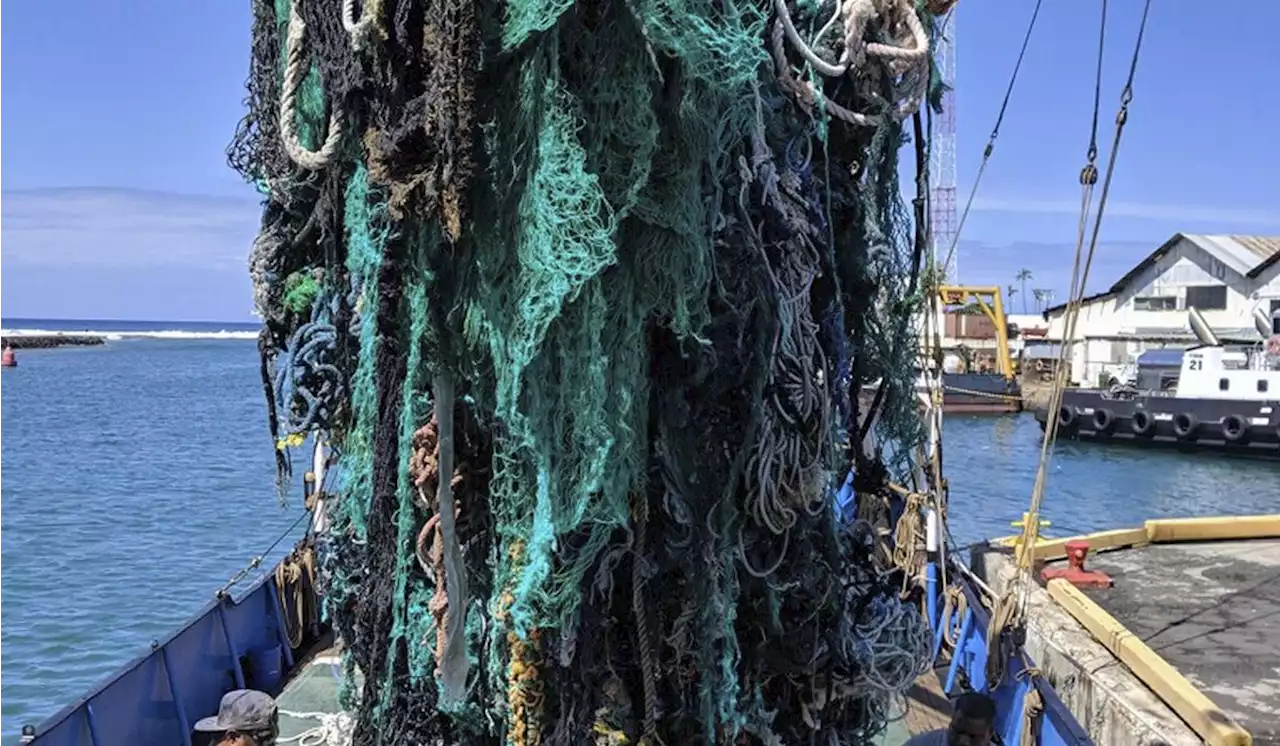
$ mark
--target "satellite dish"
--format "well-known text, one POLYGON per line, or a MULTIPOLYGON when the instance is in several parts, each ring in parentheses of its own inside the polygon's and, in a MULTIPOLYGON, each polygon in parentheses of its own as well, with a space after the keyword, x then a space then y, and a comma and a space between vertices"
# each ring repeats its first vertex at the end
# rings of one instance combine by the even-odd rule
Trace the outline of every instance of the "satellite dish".
POLYGON ((1252 316, 1256 329, 1264 339, 1272 335, 1272 323, 1266 312, 1260 307, 1255 307, 1253 311, 1252 316))
POLYGON ((1197 338, 1204 346, 1215 347, 1220 346, 1220 340, 1199 311, 1194 307, 1187 308, 1190 327, 1197 338))

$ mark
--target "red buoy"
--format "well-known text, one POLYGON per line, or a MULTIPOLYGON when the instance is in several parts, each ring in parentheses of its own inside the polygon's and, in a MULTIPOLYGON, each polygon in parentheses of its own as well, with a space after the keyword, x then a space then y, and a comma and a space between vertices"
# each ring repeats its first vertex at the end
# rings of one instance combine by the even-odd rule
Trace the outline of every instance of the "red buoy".
POLYGON ((1108 588, 1113 585, 1113 581, 1107 574, 1097 571, 1086 570, 1084 565, 1089 548, 1088 541, 1070 541, 1065 544, 1067 555, 1068 567, 1046 568, 1042 570, 1041 577, 1046 582, 1055 578, 1062 578, 1077 587, 1097 587, 1108 588))
POLYGON ((7 344, 0 355, 0 367, 12 368, 17 366, 16 356, 12 347, 7 344))

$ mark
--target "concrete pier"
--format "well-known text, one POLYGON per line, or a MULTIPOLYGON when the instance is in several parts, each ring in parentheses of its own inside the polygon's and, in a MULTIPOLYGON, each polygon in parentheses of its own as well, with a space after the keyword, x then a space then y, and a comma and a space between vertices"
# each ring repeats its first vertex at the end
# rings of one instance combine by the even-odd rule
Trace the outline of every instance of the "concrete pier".
POLYGON ((1116 585, 1110 589, 1086 589, 1086 594, 1170 664, 1252 735, 1255 746, 1280 746, 1280 539, 1154 545, 1098 554, 1088 566, 1111 575, 1116 585))
MULTIPOLYGON (((1031 585, 1028 598, 1025 650, 1068 708, 1098 746, 1202 746, 1203 742, 1174 712, 1106 648, 1055 602, 1041 586, 1031 585)), ((1000 595, 1015 578, 1017 569, 1007 549, 979 547, 972 550, 971 563, 975 573, 1000 595)))
MULTIPOLYGON (((1086 567, 1111 574, 1115 586, 1109 589, 1082 589, 1085 595, 1156 653, 1229 718, 1250 733, 1256 746, 1280 746, 1280 540, 1258 540, 1144 545, 1089 555, 1086 567)), ((1202 744, 1204 740, 1163 700, 1038 584, 1032 585, 1028 608, 1027 651, 1099 746, 1202 744)), ((1016 573, 1008 548, 983 547, 973 551, 973 569, 1000 593, 1016 573)))

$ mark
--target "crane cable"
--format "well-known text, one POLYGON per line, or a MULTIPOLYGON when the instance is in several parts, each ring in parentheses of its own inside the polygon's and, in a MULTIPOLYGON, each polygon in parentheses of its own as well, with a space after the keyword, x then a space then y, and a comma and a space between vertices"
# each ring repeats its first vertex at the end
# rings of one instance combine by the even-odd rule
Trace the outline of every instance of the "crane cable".
MULTIPOLYGON (((1066 381, 1066 362, 1070 342, 1074 337, 1085 288, 1095 253, 1123 132, 1128 116, 1128 107, 1133 97, 1133 85, 1152 0, 1146 0, 1126 82, 1121 97, 1121 104, 1115 120, 1115 131, 1087 251, 1082 269, 1080 264, 1090 199, 1098 174, 1093 164, 1096 157, 1096 132, 1090 145, 1089 160, 1081 174, 1082 188, 1082 209, 1072 286, 1072 295, 1066 312, 1064 332, 1049 410, 1046 417, 1046 428, 1029 510, 1023 529, 1023 545, 1025 564, 1029 567, 1033 552, 1028 551, 1028 547, 1034 547, 1038 534, 1038 516, 1043 500, 1048 464, 1056 442, 1058 417, 1066 381)), ((1099 71, 1102 58, 1100 34, 1099 71)), ((1100 88, 1101 72, 1096 87, 1100 88)), ((1104 27, 1106 4, 1104 0, 1104 27)))
POLYGON ((1107 9, 1107 0, 1103 0, 1100 25, 1091 131, 1085 165, 1079 174, 1082 188, 1076 247, 1064 321, 1063 343, 1060 347, 1047 410, 1047 422, 1031 500, 1031 507, 1024 520, 1022 541, 1019 545, 1025 552, 1017 557, 1017 565, 1029 568, 1033 563, 1033 553, 1025 549, 1034 545, 1038 537, 1039 521, 1039 509, 1043 499, 1044 482, 1047 477, 1048 456, 1056 443, 1056 425, 1066 380, 1066 340, 1072 338, 1087 276, 1082 279, 1081 264, 1092 203, 1093 191, 1097 181, 1098 127, 1107 9), (1035 530, 1029 534, 1026 525, 1036 525, 1035 530))
MULTIPOLYGON (((941 329, 936 326, 939 313, 938 286, 943 284, 944 278, 938 275, 938 271, 950 265, 979 186, 995 146, 1033 32, 1044 0, 1037 0, 1030 19, 995 122, 976 175, 943 262, 938 265, 936 244, 932 259, 934 266, 933 278, 935 287, 925 289, 930 294, 928 315, 924 331, 926 342, 921 368, 924 373, 929 400, 930 431, 936 435, 934 452, 930 454, 930 474, 933 478, 935 494, 930 507, 937 511, 940 523, 945 521, 946 499, 943 474, 941 437, 942 427, 942 408, 944 393, 941 382, 942 362, 940 355, 936 361, 938 367, 936 381, 928 373, 929 342, 932 341, 937 351, 941 351, 941 329)), ((955 7, 949 7, 940 32, 944 35, 955 11, 955 7)), ((943 572, 943 587, 947 587, 945 551, 939 562, 943 572)), ((932 135, 932 117, 930 111, 930 131, 932 135)), ((932 204, 928 212, 932 216, 932 204)))
MULTIPOLYGON (((948 267, 957 248, 959 239, 987 165, 993 152, 1005 114, 1039 14, 1043 0, 1037 0, 1030 20, 995 123, 986 145, 980 165, 959 220, 945 259, 940 267, 948 267)), ((1096 107, 1095 109, 1095 130, 1096 126, 1096 107)))
MULTIPOLYGON (((1031 583, 1030 578, 1039 531, 1039 512, 1042 505, 1048 465, 1056 440, 1056 429, 1066 378, 1066 362, 1069 340, 1073 339, 1085 288, 1095 252, 1123 132, 1133 94, 1132 90, 1150 8, 1150 0, 1146 0, 1127 79, 1121 97, 1121 104, 1115 120, 1115 132, 1087 252, 1084 248, 1094 187, 1097 181, 1097 122, 1100 105, 1101 69, 1105 42, 1106 4, 1104 0, 1099 38, 1098 67, 1095 82, 1095 103, 1092 129, 1086 162, 1080 177, 1082 188, 1081 211, 1071 286, 1059 359, 1046 420, 1045 432, 1029 509, 1024 518, 1017 559, 1020 569, 995 606, 1001 611, 1001 624, 998 629, 993 615, 993 623, 988 630, 988 650, 1003 652, 1009 631, 1021 627, 1024 622, 1031 583)), ((997 687, 1004 677, 1007 655, 997 654, 988 657, 987 678, 989 685, 997 687)))
MULTIPOLYGON (((924 330, 926 344, 922 354, 921 368, 924 374, 929 400, 928 410, 931 431, 936 436, 934 452, 930 453, 930 474, 934 483, 931 493, 935 493, 930 505, 937 513, 946 535, 951 533, 945 526, 946 498, 942 459, 942 409, 944 393, 941 382, 942 356, 936 358, 937 378, 928 374, 928 361, 931 352, 941 352, 941 330, 936 323, 939 317, 938 288, 945 278, 938 275, 938 270, 949 266, 955 251, 987 165, 991 157, 1042 6, 1043 0, 1037 0, 1030 19, 995 122, 984 150, 983 156, 943 262, 938 264, 936 243, 932 259, 935 270, 932 274, 935 286, 925 288, 929 295, 929 309, 924 330), (931 341, 934 350, 929 349, 931 341)), ((947 10, 940 34, 945 34, 955 11, 953 6, 947 10)), ((941 558, 943 588, 947 587, 945 552, 941 558)), ((932 135, 932 117, 930 112, 930 131, 932 135)), ((928 212, 932 216, 932 205, 928 212)))

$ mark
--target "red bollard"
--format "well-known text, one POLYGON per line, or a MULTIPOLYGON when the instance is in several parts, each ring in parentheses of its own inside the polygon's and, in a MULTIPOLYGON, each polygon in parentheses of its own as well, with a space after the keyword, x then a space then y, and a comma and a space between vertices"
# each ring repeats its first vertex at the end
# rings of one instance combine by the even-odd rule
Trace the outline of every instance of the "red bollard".
POLYGON ((1085 560, 1089 550, 1089 544, 1085 541, 1068 541, 1066 545, 1068 567, 1046 568, 1042 570, 1041 577, 1045 582, 1057 578, 1063 579, 1077 587, 1084 587, 1107 588, 1112 587, 1114 581, 1104 572, 1085 570, 1085 560))

